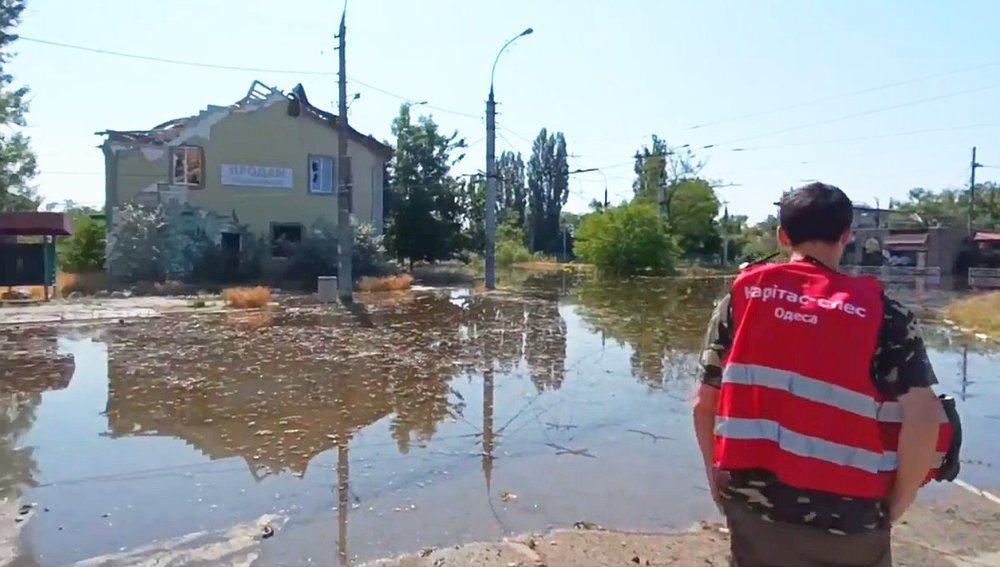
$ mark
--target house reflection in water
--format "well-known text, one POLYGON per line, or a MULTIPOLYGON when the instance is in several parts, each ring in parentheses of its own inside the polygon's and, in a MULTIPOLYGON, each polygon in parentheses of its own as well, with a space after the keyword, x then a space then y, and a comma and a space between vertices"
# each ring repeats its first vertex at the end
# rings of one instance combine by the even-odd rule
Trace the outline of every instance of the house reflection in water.
POLYGON ((415 294, 400 302, 367 305, 354 313, 310 307, 281 311, 274 315, 232 314, 218 318, 164 319, 137 326, 109 342, 108 428, 112 437, 152 435, 180 438, 212 459, 240 458, 256 480, 286 471, 304 477, 311 461, 319 454, 336 448, 341 561, 346 561, 347 519, 349 508, 349 445, 355 433, 385 418, 400 452, 406 454, 413 439, 429 441, 440 422, 460 417, 465 404, 448 384, 460 374, 483 374, 484 397, 482 443, 484 476, 489 490, 495 440, 492 417, 494 370, 509 369, 526 359, 538 389, 560 387, 565 370, 565 326, 556 306, 471 296, 456 302, 441 294, 415 294))

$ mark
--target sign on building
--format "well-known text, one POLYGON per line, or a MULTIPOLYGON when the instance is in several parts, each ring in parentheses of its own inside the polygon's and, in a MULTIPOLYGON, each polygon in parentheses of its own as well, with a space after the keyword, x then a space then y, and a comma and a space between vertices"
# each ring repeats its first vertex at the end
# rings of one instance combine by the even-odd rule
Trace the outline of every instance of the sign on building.
POLYGON ((293 169, 289 168, 242 164, 221 164, 221 179, 223 185, 228 186, 275 188, 284 188, 289 189, 293 188, 293 169))

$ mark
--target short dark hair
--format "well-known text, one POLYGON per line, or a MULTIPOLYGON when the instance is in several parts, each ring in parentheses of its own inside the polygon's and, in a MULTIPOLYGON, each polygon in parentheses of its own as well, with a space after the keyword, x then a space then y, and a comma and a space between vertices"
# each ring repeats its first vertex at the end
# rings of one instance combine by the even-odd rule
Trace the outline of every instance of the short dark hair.
POLYGON ((793 246, 812 241, 836 243, 851 226, 853 221, 853 204, 846 194, 836 186, 818 182, 814 182, 786 193, 780 201, 779 214, 779 222, 793 246))

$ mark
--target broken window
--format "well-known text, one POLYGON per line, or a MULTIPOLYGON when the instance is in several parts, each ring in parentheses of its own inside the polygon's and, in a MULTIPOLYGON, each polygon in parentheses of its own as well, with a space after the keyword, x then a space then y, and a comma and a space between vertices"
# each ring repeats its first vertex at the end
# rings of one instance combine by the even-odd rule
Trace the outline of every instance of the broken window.
POLYGON ((289 257, 294 246, 301 243, 303 229, 301 224, 297 223, 271 223, 272 256, 282 258, 289 257))
POLYGON ((183 185, 192 188, 199 188, 203 186, 204 158, 204 153, 202 147, 192 146, 182 146, 172 149, 172 183, 175 185, 183 185))
POLYGON ((333 194, 335 183, 334 160, 331 156, 310 155, 309 160, 309 192, 316 194, 333 194))

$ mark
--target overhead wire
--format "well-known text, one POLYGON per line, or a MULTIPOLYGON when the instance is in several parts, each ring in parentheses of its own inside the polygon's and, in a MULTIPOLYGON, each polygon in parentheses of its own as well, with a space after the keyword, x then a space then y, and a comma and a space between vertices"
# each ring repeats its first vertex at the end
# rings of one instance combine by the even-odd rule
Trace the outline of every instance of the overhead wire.
POLYGON ((989 63, 962 68, 884 84, 845 93, 838 94, 803 102, 745 114, 713 121, 689 127, 685 130, 692 130, 704 128, 715 125, 737 121, 748 118, 762 116, 779 112, 823 103, 859 95, 938 78, 1000 65, 1000 61, 989 62, 989 63))
MULTIPOLYGON (((113 56, 137 60, 208 69, 259 73, 305 76, 322 76, 329 77, 338 75, 333 71, 295 70, 232 65, 193 61, 145 55, 67 43, 22 35, 17 39, 28 42, 103 55, 113 56)), ((348 77, 348 82, 352 82, 369 89, 406 102, 415 103, 418 99, 401 95, 352 77, 348 77)), ((482 118, 478 115, 429 104, 424 104, 429 108, 458 116, 476 119, 482 118)))
MULTIPOLYGON (((68 43, 27 36, 19 36, 22 41, 98 54, 168 64, 231 71, 313 76, 337 76, 334 71, 292 70, 211 63, 144 55, 68 43)), ((700 146, 701 150, 710 150, 744 141, 757 139, 851 119, 976 92, 1000 88, 999 83, 900 103, 828 119, 700 146)), ((710 126, 812 105, 941 77, 999 65, 1000 61, 894 82, 845 93, 704 123, 688 128, 688 130, 700 129, 710 126)), ((733 153, 811 144, 840 143, 909 135, 920 133, 984 127, 989 125, 972 125, 959 127, 921 130, 892 134, 824 141, 730 149, 733 153)), ((348 78, 350 82, 402 101, 414 103, 417 99, 393 92, 355 78, 348 78)), ((430 109, 471 119, 482 120, 482 116, 424 103, 430 109)), ((634 164, 634 159, 601 166, 598 169, 607 170, 634 164)), ((501 129, 530 144, 532 140, 502 125, 501 129)), ((55 175, 90 175, 98 172, 42 172, 55 175)), ((504 137, 505 142, 516 151, 514 145, 504 137)))

